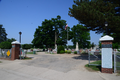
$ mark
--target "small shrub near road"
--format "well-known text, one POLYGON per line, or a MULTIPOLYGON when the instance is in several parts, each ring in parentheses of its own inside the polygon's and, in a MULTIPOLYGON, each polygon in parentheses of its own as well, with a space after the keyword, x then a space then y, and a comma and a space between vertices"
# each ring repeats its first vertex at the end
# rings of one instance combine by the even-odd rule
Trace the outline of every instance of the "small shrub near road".
POLYGON ((77 51, 74 51, 74 54, 77 54, 77 51))
POLYGON ((65 53, 65 50, 63 46, 58 46, 57 53, 60 53, 60 51, 64 51, 65 53))
POLYGON ((64 53, 66 51, 61 50, 60 53, 64 53))
POLYGON ((69 50, 67 50, 67 53, 70 54, 72 52, 69 50))

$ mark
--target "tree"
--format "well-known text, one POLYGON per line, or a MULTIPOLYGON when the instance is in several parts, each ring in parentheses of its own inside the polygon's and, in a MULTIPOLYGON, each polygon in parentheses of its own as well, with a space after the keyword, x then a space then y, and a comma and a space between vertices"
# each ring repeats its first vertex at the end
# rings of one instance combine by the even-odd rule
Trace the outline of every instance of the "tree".
POLYGON ((6 38, 7 34, 5 30, 5 28, 1 27, 4 25, 0 25, 0 43, 7 40, 7 36, 6 38))
POLYGON ((34 34, 34 38, 32 42, 35 47, 43 48, 44 46, 44 44, 46 48, 51 47, 54 45, 54 41, 53 43, 54 39, 54 36, 53 25, 51 20, 48 20, 44 19, 46 20, 42 22, 42 26, 38 26, 38 27, 35 32, 34 34))
POLYGON ((53 28, 55 31, 55 44, 59 45, 63 45, 66 44, 66 40, 64 36, 63 37, 62 33, 66 33, 65 32, 66 21, 61 19, 61 16, 58 15, 57 18, 53 18, 51 19, 53 23, 53 28), (64 37, 64 40, 63 38, 64 37))
POLYGON ((72 41, 74 45, 74 49, 76 45, 76 42, 78 42, 79 48, 89 48, 90 46, 90 40, 89 42, 90 38, 90 34, 88 29, 87 31, 87 28, 81 25, 77 24, 78 25, 74 25, 73 28, 71 28, 73 35, 72 41))
POLYGON ((17 40, 14 38, 9 39, 8 37, 7 41, 11 43, 12 42, 17 40))
MULTIPOLYGON (((73 8, 69 8, 69 12, 68 15, 75 18, 76 19, 82 24, 84 24, 87 29, 92 30, 97 32, 95 33, 106 33, 106 28, 107 30, 108 35, 115 33, 119 33, 120 31, 119 24, 120 26, 120 15, 116 14, 117 11, 118 13, 117 9, 114 8, 120 7, 120 0, 90 0, 92 1, 86 0, 74 0, 75 5, 74 3, 72 7, 73 8), (108 27, 104 27, 106 26, 104 25, 107 20, 108 24, 108 27)), ((116 37, 118 38, 115 37, 115 42, 117 42, 116 39, 119 39, 118 42, 120 39, 120 38, 116 37)), ((114 34, 114 36, 120 36, 120 34, 114 34)))
POLYGON ((42 22, 42 26, 38 26, 38 27, 35 32, 34 34, 34 38, 32 42, 35 47, 38 47, 43 48, 45 46, 47 48, 53 47, 51 48, 53 48, 55 43, 57 42, 58 46, 60 44, 64 44, 65 43, 65 39, 61 37, 64 36, 60 34, 63 33, 65 31, 64 28, 66 24, 66 21, 65 20, 61 20, 61 17, 59 16, 56 17, 58 18, 53 18, 50 20, 44 19, 46 20, 42 22))
POLYGON ((3 49, 11 49, 12 45, 10 42, 6 41, 0 43, 0 48, 3 49))
POLYGON ((96 46, 95 45, 93 41, 91 45, 92 49, 96 46))
POLYGON ((22 47, 24 49, 28 49, 32 48, 32 44, 23 44, 22 47))

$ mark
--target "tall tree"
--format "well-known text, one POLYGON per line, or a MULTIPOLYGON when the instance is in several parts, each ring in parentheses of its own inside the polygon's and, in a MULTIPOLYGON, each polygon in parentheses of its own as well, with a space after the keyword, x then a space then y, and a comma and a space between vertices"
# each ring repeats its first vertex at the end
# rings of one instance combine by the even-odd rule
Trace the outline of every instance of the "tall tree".
POLYGON ((0 43, 7 40, 7 34, 5 30, 5 28, 1 27, 4 25, 0 25, 0 43))
POLYGON ((43 47, 45 45, 46 48, 53 47, 51 48, 55 47, 53 46, 56 42, 59 46, 61 44, 65 45, 65 41, 67 41, 63 38, 61 37, 64 36, 60 34, 62 33, 66 30, 64 28, 66 24, 66 21, 65 20, 61 20, 61 17, 59 16, 56 17, 58 18, 53 18, 50 20, 44 19, 46 20, 42 22, 42 26, 38 26, 38 27, 35 32, 33 41, 32 42, 35 47, 43 47))
MULTIPOLYGON (((60 42, 61 44, 60 40, 62 40, 60 39, 65 40, 60 37, 61 32, 63 32, 66 24, 66 21, 61 19, 61 16, 58 15, 57 18, 53 18, 51 19, 54 25, 53 28, 55 31, 55 46, 56 44, 60 45, 59 43, 60 42), (59 38, 59 39, 58 40, 58 38, 59 38)), ((65 41, 63 41, 63 43, 61 45, 63 44, 64 44, 65 41)))
POLYGON ((12 42, 17 40, 14 38, 9 39, 8 37, 7 41, 11 43, 12 42))
MULTIPOLYGON (((120 31, 119 24, 120 26, 120 16, 115 13, 118 12, 114 9, 117 7, 120 7, 119 5, 120 1, 120 0, 94 0, 88 1, 90 0, 74 0, 75 5, 74 3, 72 7, 73 8, 69 8, 69 12, 68 15, 77 19, 81 24, 85 24, 85 27, 87 27, 87 29, 92 30, 97 32, 95 33, 106 33, 107 30, 108 35, 115 33, 119 33, 120 31), (108 22, 108 26, 106 28, 105 25, 106 20, 108 22)), ((119 34, 114 34, 114 36, 120 36, 119 34)), ((115 42, 117 42, 116 39, 118 39, 120 40, 118 37, 116 38, 115 37, 115 42)))
POLYGON ((53 25, 51 20, 48 20, 44 19, 46 20, 42 22, 42 26, 38 26, 38 27, 35 32, 34 34, 34 38, 32 42, 35 47, 44 48, 44 44, 46 48, 53 47, 54 43, 54 36, 53 25))
POLYGON ((90 40, 89 42, 90 38, 90 34, 86 27, 85 27, 81 25, 77 24, 78 25, 74 25, 73 28, 71 28, 73 35, 72 41, 74 45, 74 49, 76 45, 76 42, 78 42, 79 48, 89 48, 90 46, 90 40))

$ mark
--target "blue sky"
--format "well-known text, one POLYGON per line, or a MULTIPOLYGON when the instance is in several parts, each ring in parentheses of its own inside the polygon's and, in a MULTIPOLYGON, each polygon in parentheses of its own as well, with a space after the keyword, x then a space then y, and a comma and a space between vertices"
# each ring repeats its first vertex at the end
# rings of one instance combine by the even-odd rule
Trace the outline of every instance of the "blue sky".
MULTIPOLYGON (((0 5, 0 24, 2 24, 5 29, 7 34, 7 38, 15 38, 18 42, 19 40, 19 34, 20 30, 22 32, 21 39, 21 43, 23 44, 27 43, 30 44, 34 37, 34 33, 36 29, 39 25, 40 27, 43 20, 44 21, 46 19, 56 18, 58 14, 59 15, 60 15, 62 19, 66 20, 68 24, 68 26, 72 28, 73 26, 78 24, 78 22, 75 18, 71 17, 68 15, 69 7, 73 7, 71 6, 75 3, 73 3, 73 0, 1 0, 0 5)), ((98 44, 99 39, 101 36, 101 34, 95 34, 95 32, 91 31, 90 30, 90 34, 91 40, 89 41, 96 43, 94 44, 98 44)), ((70 41, 67 43, 70 45, 73 43, 70 41)))

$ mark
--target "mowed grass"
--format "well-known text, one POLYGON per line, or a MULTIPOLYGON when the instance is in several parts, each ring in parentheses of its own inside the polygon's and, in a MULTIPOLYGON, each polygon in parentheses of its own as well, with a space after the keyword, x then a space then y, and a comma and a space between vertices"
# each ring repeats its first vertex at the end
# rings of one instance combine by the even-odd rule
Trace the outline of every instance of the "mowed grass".
POLYGON ((33 52, 28 52, 25 54, 33 54, 33 52))
MULTIPOLYGON (((98 66, 86 64, 85 66, 87 70, 92 71, 101 71, 101 66, 98 66)), ((101 65, 101 60, 98 60, 100 61, 96 61, 89 64, 94 64, 101 65)))

